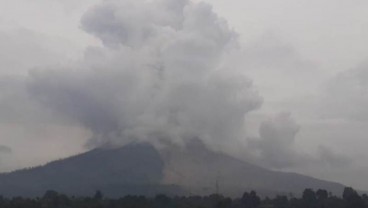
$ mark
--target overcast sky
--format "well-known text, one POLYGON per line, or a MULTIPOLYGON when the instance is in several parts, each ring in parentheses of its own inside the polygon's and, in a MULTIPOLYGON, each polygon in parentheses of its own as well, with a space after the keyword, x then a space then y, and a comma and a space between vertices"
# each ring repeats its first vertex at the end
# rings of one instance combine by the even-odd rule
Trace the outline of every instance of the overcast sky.
POLYGON ((0 171, 7 171, 36 165, 82 152, 106 142, 102 137, 108 135, 110 143, 122 134, 134 137, 144 137, 165 129, 160 135, 182 139, 187 134, 201 137, 215 149, 226 152, 269 168, 298 172, 316 177, 335 181, 361 189, 368 190, 367 138, 368 132, 368 34, 367 1, 361 0, 207 0, 214 10, 195 1, 189 7, 185 0, 159 1, 164 5, 152 3, 156 7, 150 7, 143 3, 126 4, 112 0, 103 1, 95 0, 0 0, 0 171), (133 61, 141 57, 144 64, 161 63, 156 68, 172 66, 175 70, 169 73, 164 83, 157 84, 161 91, 140 90, 148 86, 156 86, 148 74, 119 68, 140 67, 133 61), (170 119, 165 113, 165 107, 174 109, 181 108, 185 115, 179 115, 179 126, 163 123, 153 125, 151 120, 170 119), (215 99, 220 96, 227 96, 235 91, 240 100, 226 102, 215 99), (152 105, 136 106, 135 99, 142 103, 152 94, 157 95, 152 105), (197 129, 191 122, 207 122, 206 118, 218 121, 197 129), (80 92, 77 105, 68 103, 72 92, 80 92), (136 122, 130 123, 123 119, 108 115, 120 113, 136 122), (173 103, 172 98, 185 102, 189 97, 193 102, 187 105, 173 103), (128 92, 132 87, 141 97, 133 99, 128 92), (221 68, 235 68, 224 72, 211 71, 210 67, 221 68), (201 99, 219 103, 208 108, 201 106, 207 103, 201 99), (184 86, 192 84, 197 96, 184 86), (248 77, 243 80, 233 78, 234 74, 248 77), (146 54, 160 49, 160 56, 146 54), (176 14, 181 7, 186 8, 183 15, 176 14), (215 131, 211 129, 223 124, 227 126, 215 131), (136 80, 141 85, 129 84, 131 79, 136 80), (112 92, 110 87, 118 87, 119 93, 112 92), (119 100, 120 96, 129 98, 129 102, 119 100), (213 41, 210 46, 204 44, 206 39, 213 41), (183 72, 184 65, 193 70, 183 72), (97 70, 102 67, 110 68, 105 71, 97 70), (142 31, 153 37, 149 40, 142 31), (118 84, 105 86, 106 82, 118 84), (156 26, 151 32, 151 24, 156 26), (175 28, 175 33, 167 28, 175 28), (203 79, 209 84, 204 86, 203 79), (194 50, 199 52, 191 56, 194 50))

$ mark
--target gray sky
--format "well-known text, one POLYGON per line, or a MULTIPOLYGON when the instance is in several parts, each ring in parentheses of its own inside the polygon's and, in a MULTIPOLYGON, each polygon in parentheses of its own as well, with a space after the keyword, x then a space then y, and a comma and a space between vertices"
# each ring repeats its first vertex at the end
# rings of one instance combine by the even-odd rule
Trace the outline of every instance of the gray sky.
MULTIPOLYGON (((324 179, 333 180, 362 189, 368 190, 368 183, 363 182, 368 172, 367 156, 368 112, 366 108, 368 101, 368 64, 366 55, 368 50, 368 19, 366 13, 368 2, 361 0, 282 0, 278 1, 264 0, 207 0, 213 7, 214 13, 206 7, 194 6, 184 14, 185 27, 173 33, 161 25, 177 28, 183 16, 167 12, 159 5, 150 11, 144 4, 133 5, 129 13, 123 9, 131 6, 109 0, 112 5, 117 4, 116 19, 111 19, 109 4, 99 4, 99 0, 41 0, 36 2, 27 0, 0 0, 0 133, 0 172, 36 165, 85 151, 87 144, 94 146, 104 142, 100 137, 107 137, 114 142, 121 134, 144 138, 160 131, 160 136, 174 137, 180 143, 186 135, 202 136, 213 147, 270 168, 295 171, 324 179), (144 63, 163 63, 174 68, 159 92, 142 90, 154 82, 140 72, 126 70, 122 72, 119 67, 137 67, 134 60, 138 53, 144 63), (169 125, 164 108, 181 110, 186 114, 174 118, 180 125, 169 125), (242 90, 241 100, 222 102, 215 98, 233 93, 238 89, 242 90), (78 97, 79 104, 89 108, 78 108, 64 100, 76 97, 68 91, 81 92, 85 97, 78 97), (135 106, 135 102, 143 103, 150 94, 157 94, 155 105, 135 106), (189 54, 193 51, 203 50, 199 57, 204 58, 188 66, 186 61, 196 59, 189 54), (137 85, 126 87, 121 79, 112 78, 136 78, 137 85), (147 55, 149 49, 161 49, 164 57, 147 55), (214 34, 213 45, 201 45, 208 34, 214 34), (211 108, 203 108, 200 98, 215 101, 211 108), (167 43, 168 36, 177 41, 162 49, 155 43, 167 43), (118 117, 105 116, 119 114, 132 120, 139 117, 133 125, 118 117), (219 121, 195 128, 193 121, 203 123, 207 119, 219 121), (233 69, 217 74, 210 69, 219 66, 233 69), (120 44, 135 47, 135 52, 113 47, 120 44), (140 32, 147 29, 151 34, 160 33, 147 40, 140 32), (130 97, 127 88, 133 88, 141 97, 130 97), (195 70, 199 67, 205 70, 183 73, 183 66, 195 70), (145 24, 147 19, 160 27, 152 31, 150 25, 145 24), (233 79, 234 74, 247 76, 245 80, 233 79), (226 123, 220 133, 211 129, 226 123), (129 98, 129 102, 118 99, 121 94, 129 98), (120 94, 110 91, 112 87, 121 89, 120 94), (161 123, 153 125, 151 120, 162 119, 161 123), (101 83, 118 83, 100 88, 101 83), (185 105, 185 100, 194 98, 193 103, 185 105), (168 101, 172 99, 183 101, 179 104, 168 101), (94 120, 111 124, 105 127, 94 120), (193 89, 185 87, 189 81, 193 85, 193 89), (108 71, 94 69, 108 66, 108 71), (118 131, 110 130, 114 125, 118 126, 118 131), (209 48, 220 53, 208 53, 209 48), (90 112, 105 112, 101 116, 90 112), (221 25, 224 18, 229 26, 221 25), (162 129, 170 130, 161 136, 162 129), (221 63, 216 62, 217 57, 222 57, 221 63), (203 79, 210 84, 203 87, 203 79), (216 17, 212 14, 217 13, 223 20, 216 17), (98 4, 97 10, 89 9, 98 4), (225 142, 221 137, 230 137, 225 142), (140 43, 148 45, 147 50, 140 43)), ((176 11, 185 1, 174 0, 168 11, 176 11)))

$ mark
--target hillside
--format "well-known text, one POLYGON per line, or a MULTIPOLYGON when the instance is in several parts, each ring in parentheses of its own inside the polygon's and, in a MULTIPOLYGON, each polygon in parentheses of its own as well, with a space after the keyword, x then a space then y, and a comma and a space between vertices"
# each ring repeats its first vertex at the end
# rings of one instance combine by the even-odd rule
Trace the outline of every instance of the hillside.
POLYGON ((163 157, 166 162, 165 180, 169 183, 180 185, 188 188, 186 189, 195 194, 208 194, 216 192, 216 183, 219 192, 234 196, 238 196, 246 190, 255 190, 262 195, 289 194, 287 193, 300 194, 306 188, 312 188, 316 190, 320 188, 328 190, 336 194, 341 194, 343 190, 344 186, 337 183, 321 180, 303 175, 299 174, 276 171, 269 170, 246 162, 232 157, 222 153, 211 151, 204 146, 201 142, 194 141, 185 148, 170 148, 163 157))
POLYGON ((62 160, 55 161, 42 166, 30 169, 21 170, 10 173, 0 174, 0 195, 11 196, 41 196, 45 191, 50 189, 71 195, 91 195, 97 190, 103 190, 106 195, 113 196, 117 196, 129 194, 134 194, 153 195, 158 192, 169 193, 175 193, 180 189, 172 186, 164 186, 160 184, 163 176, 162 172, 164 164, 156 150, 151 145, 145 144, 131 144, 122 148, 110 149, 97 149, 75 156, 62 160))
POLYGON ((158 151, 152 146, 148 144, 131 144, 120 148, 110 149, 97 149, 75 156, 30 169, 21 170, 10 173, 0 174, 0 195, 11 196, 40 196, 47 190, 51 189, 71 195, 90 195, 97 190, 101 190, 108 196, 114 197, 130 194, 152 195, 163 193, 171 195, 180 194, 210 194, 218 191, 225 195, 238 196, 246 190, 254 189, 263 195, 273 195, 281 193, 301 193, 306 187, 315 189, 322 188, 340 194, 345 186, 340 184, 321 180, 298 174, 273 171, 239 160, 227 155, 209 150, 200 141, 190 143, 187 147, 172 146, 158 151))

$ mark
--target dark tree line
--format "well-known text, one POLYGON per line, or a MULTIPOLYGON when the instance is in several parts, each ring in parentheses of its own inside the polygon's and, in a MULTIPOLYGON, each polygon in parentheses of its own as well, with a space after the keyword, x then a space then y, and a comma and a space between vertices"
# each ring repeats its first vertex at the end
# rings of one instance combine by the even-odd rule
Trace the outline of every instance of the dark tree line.
POLYGON ((69 197, 54 191, 47 191, 42 198, 23 198, 21 197, 7 198, 0 196, 0 208, 368 208, 368 197, 366 194, 360 195, 352 188, 345 188, 342 197, 333 196, 325 190, 320 189, 315 191, 311 189, 305 189, 301 197, 286 196, 282 195, 271 198, 267 198, 261 199, 255 191, 246 192, 239 198, 234 199, 217 194, 206 196, 195 196, 169 197, 165 195, 158 195, 152 198, 141 196, 127 196, 117 199, 113 199, 105 198, 102 192, 98 191, 91 197, 69 197))

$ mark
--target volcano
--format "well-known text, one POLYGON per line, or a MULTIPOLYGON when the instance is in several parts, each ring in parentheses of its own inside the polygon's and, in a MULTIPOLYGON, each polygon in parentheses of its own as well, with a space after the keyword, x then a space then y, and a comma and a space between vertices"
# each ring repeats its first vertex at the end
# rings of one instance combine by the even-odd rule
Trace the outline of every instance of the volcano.
POLYGON ((147 143, 136 143, 117 148, 98 148, 79 155, 56 161, 51 162, 43 166, 15 171, 10 173, 0 173, 0 195, 9 196, 22 196, 29 197, 40 196, 48 190, 54 190, 69 195, 82 196, 91 195, 97 190, 102 191, 107 197, 118 197, 126 195, 140 195, 153 196, 157 194, 178 195, 205 195, 215 193, 219 193, 230 196, 240 196, 244 191, 255 190, 262 195, 271 195, 291 193, 300 194, 305 188, 324 189, 336 194, 341 194, 344 188, 342 184, 321 180, 298 174, 269 170, 232 157, 223 153, 212 151, 199 141, 190 142, 186 147, 174 146, 158 149, 147 143))

